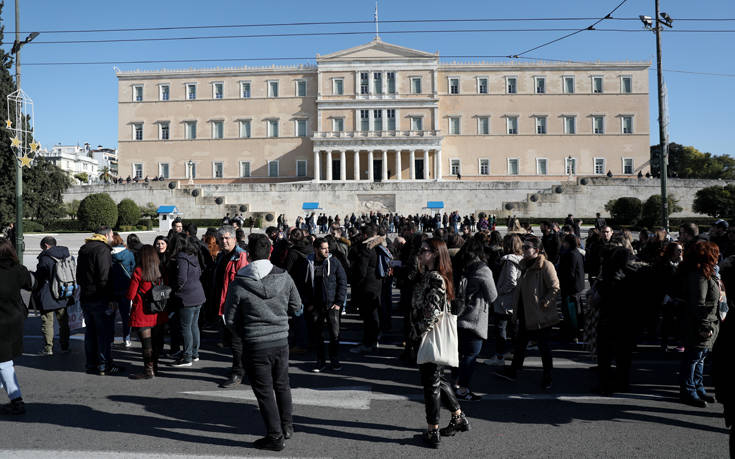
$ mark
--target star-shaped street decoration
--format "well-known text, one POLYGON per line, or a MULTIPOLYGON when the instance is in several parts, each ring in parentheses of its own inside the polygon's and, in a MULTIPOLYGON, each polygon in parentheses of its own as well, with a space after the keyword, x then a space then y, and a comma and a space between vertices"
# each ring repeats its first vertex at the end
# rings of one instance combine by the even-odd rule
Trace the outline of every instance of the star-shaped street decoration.
POLYGON ((34 152, 38 151, 39 147, 40 149, 40 144, 38 143, 34 140, 30 145, 31 151, 34 152))
POLYGON ((11 145, 14 147, 19 147, 21 142, 17 137, 13 137, 11 140, 11 145))
POLYGON ((9 120, 5 120, 6 126, 8 129, 12 128, 12 121, 8 119, 9 120))
POLYGON ((21 167, 29 167, 31 166, 32 158, 28 157, 27 155, 23 155, 19 160, 21 164, 21 167))

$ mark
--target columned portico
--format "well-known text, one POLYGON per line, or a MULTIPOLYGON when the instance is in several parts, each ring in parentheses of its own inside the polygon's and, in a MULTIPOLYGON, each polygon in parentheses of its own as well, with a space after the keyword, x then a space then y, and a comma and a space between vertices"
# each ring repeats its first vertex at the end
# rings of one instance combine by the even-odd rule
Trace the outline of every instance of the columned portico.
POLYGON ((332 153, 329 149, 326 153, 326 179, 327 181, 331 181, 333 180, 332 161, 332 153))
POLYGON ((427 180, 429 179, 429 152, 428 150, 424 150, 423 173, 424 179, 427 180))
POLYGON ((402 166, 401 161, 402 151, 400 150, 396 150, 395 153, 395 176, 397 181, 401 181, 402 179, 402 166))
POLYGON ((382 159, 381 163, 382 169, 382 180, 386 181, 390 179, 388 172, 388 154, 387 150, 383 150, 382 153, 382 159))
POLYGON ((439 149, 435 151, 435 179, 436 181, 440 181, 442 177, 442 154, 441 149, 439 149))
POLYGON ((374 180, 374 170, 373 166, 374 160, 374 154, 372 150, 368 150, 368 180, 371 182, 375 181, 374 180))
POLYGON ((347 180, 346 169, 346 151, 344 150, 340 150, 340 180, 344 181, 347 180))
POLYGON ((411 149, 410 152, 410 156, 409 171, 410 175, 409 176, 410 180, 415 180, 415 175, 416 177, 415 170, 415 150, 411 149))
POLYGON ((314 169, 314 181, 319 183, 320 179, 320 151, 316 150, 314 153, 313 165, 314 169))
POLYGON ((361 179, 360 166, 360 151, 355 149, 354 154, 353 179, 353 180, 358 181, 361 179))

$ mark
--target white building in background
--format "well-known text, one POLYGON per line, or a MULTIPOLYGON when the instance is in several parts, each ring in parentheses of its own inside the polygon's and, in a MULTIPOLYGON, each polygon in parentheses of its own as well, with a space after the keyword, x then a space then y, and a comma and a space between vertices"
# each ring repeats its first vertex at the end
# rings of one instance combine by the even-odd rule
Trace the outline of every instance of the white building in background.
POLYGON ((101 174, 105 167, 108 168, 111 175, 116 177, 118 174, 118 157, 116 149, 108 148, 104 148, 102 145, 98 145, 96 149, 89 150, 98 163, 100 172, 101 174))
POLYGON ((39 151, 39 155, 50 161, 73 177, 77 174, 86 173, 89 178, 89 182, 92 183, 99 181, 100 165, 98 161, 93 155, 90 149, 89 144, 66 146, 58 144, 52 147, 50 151, 43 149, 39 151))

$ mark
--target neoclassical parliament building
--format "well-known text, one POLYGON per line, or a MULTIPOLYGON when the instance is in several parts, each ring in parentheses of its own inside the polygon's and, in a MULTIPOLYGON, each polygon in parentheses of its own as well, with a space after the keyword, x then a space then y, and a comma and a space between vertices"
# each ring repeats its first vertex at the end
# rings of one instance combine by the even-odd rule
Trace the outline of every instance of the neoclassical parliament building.
POLYGON ((647 62, 535 62, 465 63, 440 61, 440 55, 394 45, 377 38, 367 44, 317 57, 315 65, 148 71, 118 71, 119 175, 142 178, 157 177, 203 183, 270 182, 430 181, 439 180, 496 181, 562 180, 582 175, 635 175, 649 171, 649 103, 647 62))

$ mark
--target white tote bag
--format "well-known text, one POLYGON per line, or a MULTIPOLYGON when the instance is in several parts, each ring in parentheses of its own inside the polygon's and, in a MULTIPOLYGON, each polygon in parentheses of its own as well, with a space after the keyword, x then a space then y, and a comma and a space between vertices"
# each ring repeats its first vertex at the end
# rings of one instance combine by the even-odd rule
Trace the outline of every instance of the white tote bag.
POLYGON ((430 363, 452 367, 458 367, 458 344, 457 317, 451 313, 446 304, 439 316, 437 321, 431 329, 423 335, 417 354, 417 364, 430 363))

